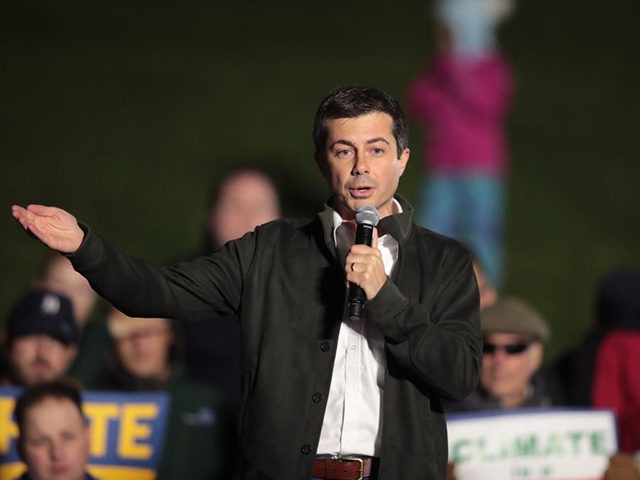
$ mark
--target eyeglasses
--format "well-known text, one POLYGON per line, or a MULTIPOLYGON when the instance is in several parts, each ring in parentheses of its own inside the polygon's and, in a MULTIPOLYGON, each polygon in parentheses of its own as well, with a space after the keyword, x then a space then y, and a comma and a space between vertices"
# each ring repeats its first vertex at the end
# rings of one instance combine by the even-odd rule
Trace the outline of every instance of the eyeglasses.
POLYGON ((531 341, 526 343, 522 343, 508 344, 499 345, 491 343, 483 343, 483 353, 485 354, 494 355, 497 350, 501 350, 508 355, 514 355, 519 354, 523 352, 531 345, 531 341))

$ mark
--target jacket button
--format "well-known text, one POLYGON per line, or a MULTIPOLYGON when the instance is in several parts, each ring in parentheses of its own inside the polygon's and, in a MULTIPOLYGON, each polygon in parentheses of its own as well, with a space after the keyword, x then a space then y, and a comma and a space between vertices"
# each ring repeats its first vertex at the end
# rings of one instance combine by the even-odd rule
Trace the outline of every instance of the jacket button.
POLYGON ((317 392, 313 394, 312 397, 313 402, 318 403, 322 401, 323 399, 323 394, 319 392, 317 392))
POLYGON ((322 352, 327 352, 330 350, 331 346, 330 342, 326 341, 324 341, 320 344, 320 348, 322 352))
POLYGON ((311 453, 312 449, 311 445, 306 444, 302 446, 301 450, 302 454, 307 455, 311 453))

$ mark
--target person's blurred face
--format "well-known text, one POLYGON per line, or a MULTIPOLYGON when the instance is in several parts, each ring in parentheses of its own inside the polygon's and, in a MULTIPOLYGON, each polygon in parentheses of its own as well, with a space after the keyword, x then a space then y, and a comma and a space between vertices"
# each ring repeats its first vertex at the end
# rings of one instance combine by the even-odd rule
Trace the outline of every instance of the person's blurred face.
POLYGON ((116 351, 121 365, 133 376, 141 379, 163 381, 168 377, 170 369, 170 351, 174 338, 169 319, 156 318, 147 320, 144 327, 135 328, 125 336, 119 338, 116 342, 116 351))
POLYGON ((541 365, 543 350, 542 344, 537 341, 532 341, 521 335, 509 333, 489 333, 484 335, 483 344, 483 363, 481 371, 481 385, 488 393, 499 400, 503 408, 511 408, 518 407, 524 400, 531 378, 541 365))
POLYGON ((380 218, 390 215, 394 212, 392 199, 409 158, 409 148, 399 153, 393 131, 393 121, 390 115, 380 112, 374 112, 357 117, 333 119, 327 121, 328 134, 325 155, 317 155, 316 160, 327 181, 335 202, 335 208, 344 219, 352 219, 356 210, 365 205, 371 205, 378 209, 380 218))
POLYGON ((82 480, 88 460, 89 444, 89 435, 88 428, 81 414, 75 404, 68 399, 49 397, 29 408, 25 415, 24 423, 20 437, 21 455, 32 480, 82 480))
POLYGON ((55 380, 64 375, 75 357, 78 349, 74 344, 66 345, 48 335, 39 334, 19 336, 11 342, 8 353, 10 366, 18 383, 22 385, 31 385, 36 383, 55 380))
POLYGON ((217 245, 220 246, 229 241, 240 237, 246 233, 253 230, 257 226, 276 219, 280 216, 280 211, 278 195, 272 182, 259 172, 246 171, 235 174, 224 183, 220 189, 217 201, 209 213, 209 228, 217 245))
POLYGON ((65 295, 70 298, 73 308, 75 319, 82 330, 98 297, 86 279, 79 273, 74 270, 69 260, 61 255, 59 257, 51 260, 43 277, 38 284, 38 287, 65 295))

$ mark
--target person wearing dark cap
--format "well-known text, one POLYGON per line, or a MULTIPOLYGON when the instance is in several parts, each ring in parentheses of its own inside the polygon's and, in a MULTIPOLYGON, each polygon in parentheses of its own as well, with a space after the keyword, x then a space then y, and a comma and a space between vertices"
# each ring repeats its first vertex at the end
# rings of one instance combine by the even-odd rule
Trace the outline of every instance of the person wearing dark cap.
POLYGON ((44 290, 30 290, 23 295, 10 313, 8 320, 6 344, 8 371, 1 383, 5 385, 14 385, 25 386, 57 379, 65 375, 77 352, 77 344, 79 337, 79 330, 74 318, 72 305, 69 298, 60 294, 44 290))
POLYGON ((526 407, 548 407, 562 403, 562 395, 555 385, 540 370, 543 358, 544 346, 550 335, 548 324, 536 310, 520 299, 513 297, 506 297, 497 300, 493 305, 484 309, 481 314, 481 323, 483 335, 483 361, 480 383, 474 392, 460 403, 446 403, 446 410, 450 412, 521 408, 526 407))

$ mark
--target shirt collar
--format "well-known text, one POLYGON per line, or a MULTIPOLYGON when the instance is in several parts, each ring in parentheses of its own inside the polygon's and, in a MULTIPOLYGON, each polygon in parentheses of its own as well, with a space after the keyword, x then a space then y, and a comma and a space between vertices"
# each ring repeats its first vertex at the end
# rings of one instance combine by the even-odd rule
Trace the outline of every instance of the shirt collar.
MULTIPOLYGON (((343 218, 340 215, 335 209, 332 209, 333 227, 333 237, 335 242, 336 236, 336 231, 340 225, 342 225, 344 222, 343 218)), ((392 199, 394 206, 394 214, 398 214, 403 212, 403 208, 399 201, 395 198, 392 199)))

